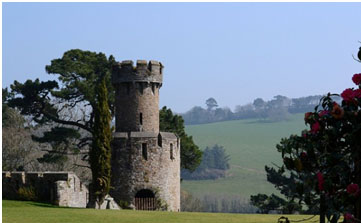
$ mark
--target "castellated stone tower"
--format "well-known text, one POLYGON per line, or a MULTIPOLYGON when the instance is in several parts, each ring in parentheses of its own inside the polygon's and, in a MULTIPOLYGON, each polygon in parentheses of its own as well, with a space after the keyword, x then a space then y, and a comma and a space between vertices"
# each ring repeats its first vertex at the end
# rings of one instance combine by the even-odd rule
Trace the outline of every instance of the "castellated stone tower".
POLYGON ((180 211, 180 140, 175 134, 166 132, 159 132, 159 90, 162 85, 163 65, 156 61, 150 61, 138 60, 135 67, 132 61, 124 61, 113 67, 112 82, 115 88, 115 106, 116 128, 112 148, 112 189, 110 193, 113 198, 120 204, 127 204, 131 207, 138 210, 159 210, 180 211))

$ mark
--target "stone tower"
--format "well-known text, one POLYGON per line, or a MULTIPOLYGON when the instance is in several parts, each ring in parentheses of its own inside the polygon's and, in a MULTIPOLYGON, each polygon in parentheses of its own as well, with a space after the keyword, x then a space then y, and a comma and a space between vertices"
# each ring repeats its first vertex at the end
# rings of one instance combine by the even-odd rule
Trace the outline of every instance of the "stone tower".
POLYGON ((163 65, 156 61, 150 61, 138 60, 135 67, 132 61, 124 61, 113 67, 112 76, 112 82, 115 88, 115 104, 116 130, 114 137, 112 148, 112 189, 110 193, 113 198, 120 204, 126 204, 135 209, 140 210, 159 210, 180 211, 180 139, 173 133, 159 131, 159 90, 162 85, 163 65))

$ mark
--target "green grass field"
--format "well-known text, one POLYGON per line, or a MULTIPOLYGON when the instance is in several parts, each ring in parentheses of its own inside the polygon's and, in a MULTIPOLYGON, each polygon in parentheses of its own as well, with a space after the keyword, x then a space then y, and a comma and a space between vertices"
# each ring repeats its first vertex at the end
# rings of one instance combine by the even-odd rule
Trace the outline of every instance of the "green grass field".
POLYGON ((287 137, 291 134, 300 134, 300 131, 306 128, 303 119, 303 114, 291 115, 289 121, 277 122, 272 123, 260 122, 256 120, 238 120, 199 125, 194 125, 186 126, 186 130, 187 134, 192 135, 197 145, 203 149, 207 146, 211 146, 215 144, 222 145, 231 157, 230 164, 229 177, 223 179, 198 181, 182 181, 182 188, 196 196, 201 197, 206 194, 225 196, 232 196, 236 195, 249 200, 249 195, 260 193, 278 193, 271 184, 266 181, 266 175, 264 169, 264 165, 272 165, 272 162, 277 164, 281 163, 280 153, 278 153, 275 146, 280 142, 281 138, 287 137))
MULTIPOLYGON (((143 211, 121 210, 100 210, 88 209, 66 208, 61 208, 41 203, 18 201, 10 201, 6 200, 2 202, 2 221, 5 223, 100 223, 170 223, 178 222, 185 223, 218 223, 222 222, 227 223, 233 223, 237 222, 246 223, 276 223, 280 215, 237 214, 200 213, 184 212, 177 213, 173 212, 151 212, 143 211)), ((289 220, 295 220, 307 218, 310 216, 302 215, 289 215, 289 220)), ((311 220, 317 220, 317 216, 311 220)), ((311 221, 305 221, 306 223, 311 221)))

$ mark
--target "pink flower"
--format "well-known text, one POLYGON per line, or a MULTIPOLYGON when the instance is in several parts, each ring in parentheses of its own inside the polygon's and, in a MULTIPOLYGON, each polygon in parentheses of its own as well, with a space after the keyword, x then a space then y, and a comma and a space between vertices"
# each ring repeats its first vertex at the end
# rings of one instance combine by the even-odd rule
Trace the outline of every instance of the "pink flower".
POLYGON ((354 91, 354 97, 356 98, 360 98, 361 96, 361 89, 357 89, 355 90, 354 91))
POLYGON ((357 74, 354 74, 352 78, 352 81, 357 85, 359 85, 361 82, 361 73, 357 74))
POLYGON ((307 122, 310 117, 311 117, 313 113, 311 112, 307 112, 306 114, 305 112, 304 121, 307 122))
POLYGON ((319 116, 322 117, 329 114, 330 113, 326 110, 323 110, 319 112, 319 116))
POLYGON ((344 101, 349 102, 353 102, 355 98, 361 98, 361 89, 358 89, 354 90, 350 88, 347 89, 346 89, 341 93, 341 97, 342 97, 344 101))
POLYGON ((347 193, 354 196, 358 196, 358 195, 360 191, 358 184, 349 184, 347 187, 347 193))
POLYGON ((341 98, 342 97, 344 101, 349 102, 353 101, 354 97, 353 89, 347 88, 349 89, 345 89, 341 94, 341 98))
POLYGON ((324 189, 324 181, 323 174, 320 172, 317 173, 318 185, 318 189, 321 191, 325 190, 324 189))
POLYGON ((301 158, 306 158, 307 157, 307 153, 305 152, 303 152, 299 155, 301 155, 301 158))
POLYGON ((354 216, 353 215, 349 213, 346 213, 345 212, 344 217, 345 222, 352 223, 350 222, 354 222, 354 216))
POLYGON ((320 126, 319 122, 314 122, 316 123, 312 124, 311 131, 311 133, 316 133, 320 130, 320 126))

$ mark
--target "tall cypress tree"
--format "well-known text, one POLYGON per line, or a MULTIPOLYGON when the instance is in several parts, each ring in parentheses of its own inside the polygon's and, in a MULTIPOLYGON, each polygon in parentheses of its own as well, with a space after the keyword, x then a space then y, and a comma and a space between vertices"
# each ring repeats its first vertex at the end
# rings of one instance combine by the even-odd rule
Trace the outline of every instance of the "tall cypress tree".
POLYGON ((92 187, 98 207, 103 203, 105 197, 109 192, 110 188, 111 168, 111 129, 110 124, 111 120, 111 116, 108 104, 108 92, 106 86, 106 81, 104 76, 100 82, 97 88, 97 98, 96 105, 94 109, 94 115, 95 113, 94 122, 93 143, 89 154, 92 173, 92 187))

